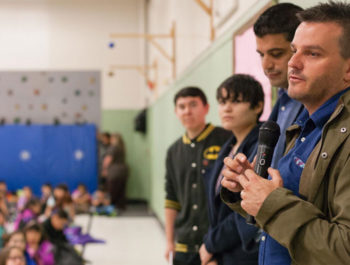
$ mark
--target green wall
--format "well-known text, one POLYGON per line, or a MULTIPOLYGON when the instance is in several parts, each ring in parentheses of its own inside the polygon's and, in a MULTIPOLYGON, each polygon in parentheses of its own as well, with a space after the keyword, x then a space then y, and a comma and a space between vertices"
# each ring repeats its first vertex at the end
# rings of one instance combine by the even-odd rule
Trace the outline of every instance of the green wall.
POLYGON ((139 110, 104 110, 102 113, 102 123, 101 130, 111 132, 109 133, 117 132, 121 133, 125 142, 127 155, 127 161, 130 171, 127 187, 127 197, 130 199, 134 199, 149 200, 150 194, 150 159, 148 139, 147 135, 142 134, 134 131, 134 117, 138 114, 139 110))

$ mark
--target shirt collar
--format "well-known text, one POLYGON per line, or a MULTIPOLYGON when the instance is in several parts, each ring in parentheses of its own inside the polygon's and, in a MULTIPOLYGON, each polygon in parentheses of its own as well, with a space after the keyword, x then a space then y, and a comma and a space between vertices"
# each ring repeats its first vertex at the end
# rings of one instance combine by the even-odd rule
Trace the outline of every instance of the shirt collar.
POLYGON ((339 92, 328 100, 318 109, 309 118, 309 114, 308 112, 304 107, 304 109, 299 116, 296 122, 299 125, 303 127, 309 119, 313 122, 316 127, 322 128, 324 125, 328 120, 334 111, 337 105, 339 99, 344 93, 350 89, 350 87, 347 88, 339 92))
POLYGON ((286 89, 280 88, 278 92, 279 100, 280 104, 283 105, 288 104, 288 102, 293 101, 295 101, 291 98, 290 98, 286 89))

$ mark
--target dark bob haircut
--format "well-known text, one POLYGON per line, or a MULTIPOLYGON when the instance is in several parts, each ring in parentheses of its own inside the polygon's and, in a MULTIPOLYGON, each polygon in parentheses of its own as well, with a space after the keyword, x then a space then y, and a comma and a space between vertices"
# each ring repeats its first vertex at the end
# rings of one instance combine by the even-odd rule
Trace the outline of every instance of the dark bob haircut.
MULTIPOLYGON (((261 101, 264 105, 264 94, 263 89, 260 83, 250 75, 242 74, 235 74, 224 81, 217 89, 216 97, 219 103, 228 101, 235 102, 246 102, 250 103, 250 108, 253 109, 258 106, 261 101), (225 90, 228 93, 224 93, 225 90)), ((262 113, 262 110, 257 116, 258 121, 262 113)))

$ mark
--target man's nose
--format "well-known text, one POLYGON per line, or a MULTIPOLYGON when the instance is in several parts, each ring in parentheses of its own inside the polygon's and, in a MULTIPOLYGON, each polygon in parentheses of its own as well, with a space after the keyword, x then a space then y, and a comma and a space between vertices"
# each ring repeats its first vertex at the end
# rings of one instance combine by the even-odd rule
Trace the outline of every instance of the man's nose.
POLYGON ((288 62, 288 67, 292 69, 301 69, 302 67, 302 65, 299 54, 298 53, 294 53, 288 62))
POLYGON ((272 59, 270 58, 268 57, 270 56, 264 56, 262 59, 262 63, 263 69, 268 70, 273 69, 274 67, 274 63, 272 59))
POLYGON ((188 114, 191 113, 191 107, 187 106, 184 108, 184 113, 188 114))

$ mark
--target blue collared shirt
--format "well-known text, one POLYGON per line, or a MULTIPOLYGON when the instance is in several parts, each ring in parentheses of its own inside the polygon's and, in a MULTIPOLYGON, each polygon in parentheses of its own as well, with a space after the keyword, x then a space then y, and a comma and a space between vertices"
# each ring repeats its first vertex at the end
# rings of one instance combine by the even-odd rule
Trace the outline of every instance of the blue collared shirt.
POLYGON ((284 153, 285 149, 285 145, 286 139, 285 132, 287 128, 293 124, 297 116, 301 111, 303 109, 303 105, 299 102, 290 98, 288 95, 286 90, 280 87, 279 92, 279 96, 278 100, 275 105, 269 118, 269 120, 272 120, 278 123, 280 127, 281 134, 275 148, 273 158, 271 163, 271 167, 276 168, 280 159, 281 159, 284 153))
MULTIPOLYGON (((295 123, 301 127, 301 132, 293 148, 282 158, 278 164, 278 168, 283 179, 284 187, 292 191, 297 196, 299 196, 299 185, 300 177, 306 162, 309 156, 321 137, 323 127, 335 109, 340 96, 346 92, 349 88, 340 92, 331 98, 326 102, 315 112, 310 117, 306 109, 303 110, 298 117, 295 123)), ((291 264, 291 259, 289 255, 288 250, 264 232, 261 238, 259 253, 259 265, 287 265, 291 264)))

